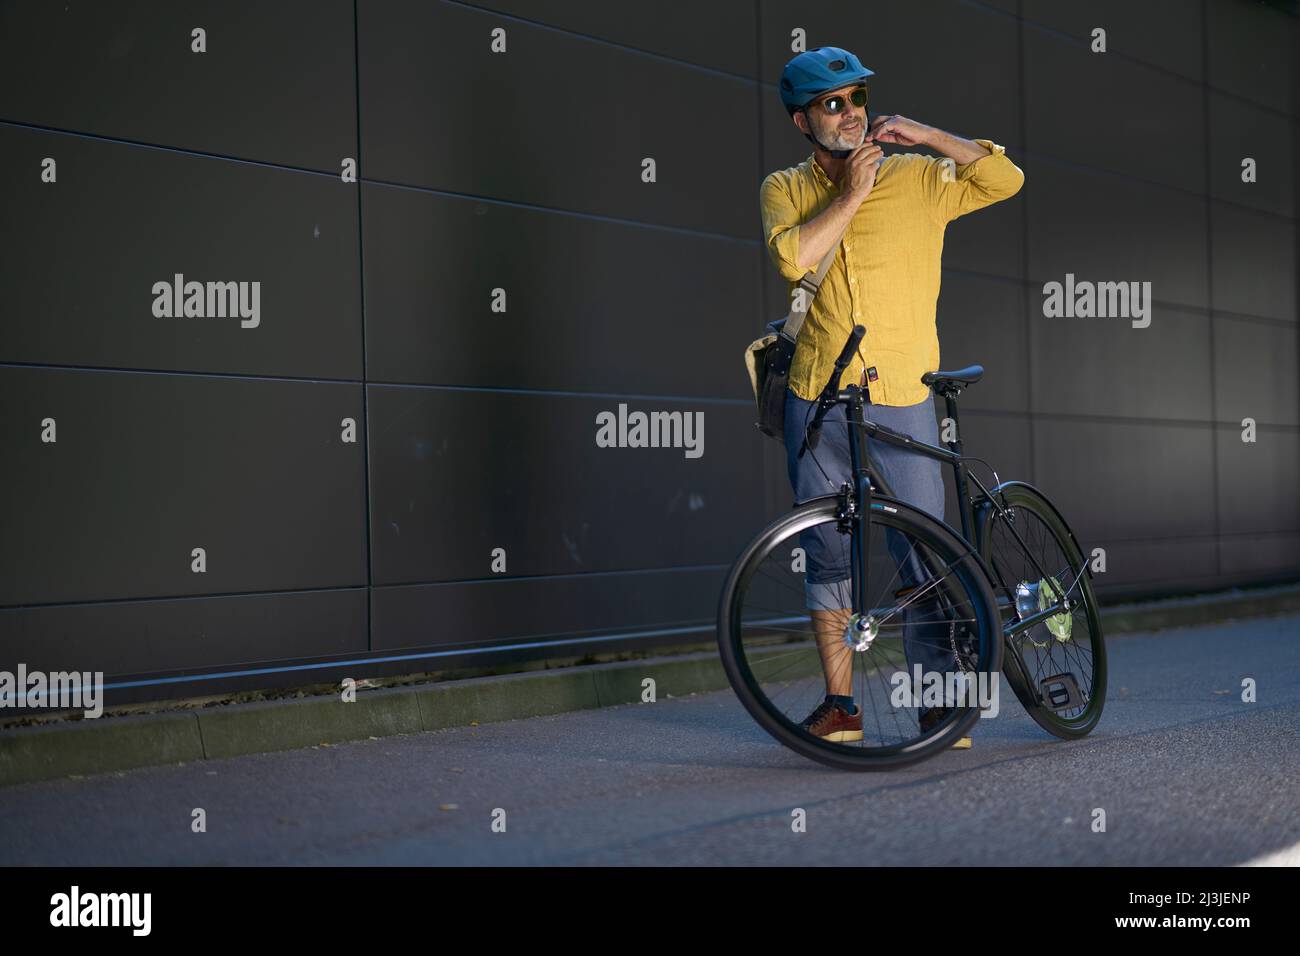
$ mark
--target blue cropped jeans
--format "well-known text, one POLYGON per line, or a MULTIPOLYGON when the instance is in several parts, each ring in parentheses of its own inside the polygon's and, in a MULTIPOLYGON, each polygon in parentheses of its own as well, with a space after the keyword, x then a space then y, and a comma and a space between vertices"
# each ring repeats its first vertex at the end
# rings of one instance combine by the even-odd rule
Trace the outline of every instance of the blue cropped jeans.
MULTIPOLYGON (((843 481, 852 481, 845 405, 839 403, 825 416, 818 448, 797 457, 817 402, 804 400, 787 388, 784 429, 788 473, 797 504, 818 496, 837 493, 843 481)), ((799 541, 806 558, 805 603, 809 610, 851 609, 848 540, 829 523, 802 531, 799 541)), ((879 441, 867 442, 872 471, 881 476, 897 497, 942 521, 946 504, 940 461, 879 441)), ((950 672, 957 663, 948 646, 949 627, 942 623, 917 623, 935 616, 928 601, 904 612, 905 633, 912 635, 904 647, 909 669, 918 662, 925 671, 950 672)), ((929 398, 913 406, 865 405, 865 418, 930 444, 939 444, 933 403, 929 398)), ((899 574, 898 589, 920 583, 922 573, 905 536, 889 528, 885 537, 899 574)))

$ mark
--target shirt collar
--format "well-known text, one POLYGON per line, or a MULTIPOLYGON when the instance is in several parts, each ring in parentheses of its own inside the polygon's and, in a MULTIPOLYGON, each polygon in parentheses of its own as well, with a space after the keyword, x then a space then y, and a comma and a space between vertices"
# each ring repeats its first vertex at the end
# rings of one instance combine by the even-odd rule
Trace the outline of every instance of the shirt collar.
POLYGON ((815 153, 809 156, 806 161, 809 167, 809 171, 816 182, 820 184, 825 188, 834 190, 834 185, 820 165, 816 160, 815 153))

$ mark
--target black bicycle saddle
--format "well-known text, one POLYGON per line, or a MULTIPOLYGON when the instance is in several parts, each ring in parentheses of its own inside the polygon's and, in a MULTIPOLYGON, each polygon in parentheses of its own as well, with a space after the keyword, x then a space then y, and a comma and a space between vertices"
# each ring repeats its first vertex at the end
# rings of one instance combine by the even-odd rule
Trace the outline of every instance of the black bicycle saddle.
POLYGON ((952 389, 960 390, 964 386, 976 383, 982 378, 985 369, 980 365, 973 365, 952 371, 935 371, 925 373, 921 378, 922 383, 931 387, 937 392, 952 389))

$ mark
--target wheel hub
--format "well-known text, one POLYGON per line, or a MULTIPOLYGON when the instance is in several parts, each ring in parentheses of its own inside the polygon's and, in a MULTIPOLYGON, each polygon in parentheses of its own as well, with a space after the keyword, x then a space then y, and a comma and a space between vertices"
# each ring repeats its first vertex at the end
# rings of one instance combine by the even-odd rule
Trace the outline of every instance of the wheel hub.
POLYGON ((856 652, 865 652, 869 649, 879 633, 879 623, 873 615, 854 614, 850 619, 845 629, 844 642, 852 650, 856 652))
POLYGON ((1017 584, 1015 591, 1015 605, 1018 618, 1022 620, 1034 614, 1045 610, 1059 601, 1063 604, 1063 610, 1053 615, 1026 631, 1025 636, 1037 647, 1046 647, 1053 637, 1059 642, 1069 641, 1072 633, 1072 619, 1069 602, 1062 600, 1063 589, 1054 576, 1034 582, 1022 581, 1017 584), (1034 637, 1036 632, 1044 635, 1040 641, 1034 637))

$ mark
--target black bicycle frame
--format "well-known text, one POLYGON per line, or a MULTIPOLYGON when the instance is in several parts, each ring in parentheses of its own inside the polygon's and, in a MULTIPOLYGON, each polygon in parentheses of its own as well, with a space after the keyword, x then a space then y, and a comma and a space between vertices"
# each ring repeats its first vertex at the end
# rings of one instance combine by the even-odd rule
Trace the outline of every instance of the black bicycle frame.
MULTIPOLYGON (((851 556, 854 595, 866 595, 870 545, 870 517, 874 492, 893 498, 897 497, 882 476, 871 474, 867 442, 868 437, 939 460, 952 468, 956 485, 961 524, 960 537, 979 563, 985 563, 973 541, 975 530, 975 501, 968 493, 968 478, 977 485, 982 496, 1005 520, 1008 513, 977 477, 967 471, 959 437, 948 443, 947 449, 918 440, 865 419, 862 389, 857 385, 849 385, 837 395, 837 400, 847 404, 851 472, 854 476, 857 505, 857 514, 842 514, 842 519, 862 522, 857 548, 851 556)), ((1086 573, 1086 555, 1075 573, 1075 583, 1051 606, 1027 617, 1003 625, 1004 635, 1010 637, 1029 629, 1063 610, 1070 610, 1069 594, 1078 583, 1079 575, 1086 573)), ((1008 519, 1006 525, 1042 579, 1049 577, 1008 519)), ((957 428, 957 413, 955 395, 944 392, 948 417, 957 428)), ((904 606, 921 595, 915 593, 904 602, 904 606)), ((928 557, 918 553, 918 558, 928 564, 928 557)))

